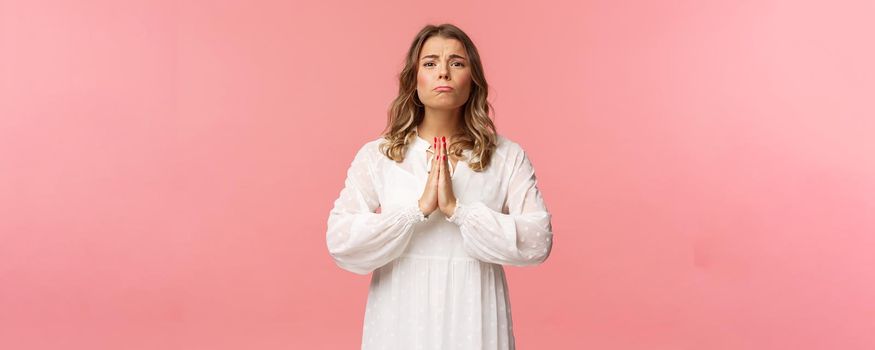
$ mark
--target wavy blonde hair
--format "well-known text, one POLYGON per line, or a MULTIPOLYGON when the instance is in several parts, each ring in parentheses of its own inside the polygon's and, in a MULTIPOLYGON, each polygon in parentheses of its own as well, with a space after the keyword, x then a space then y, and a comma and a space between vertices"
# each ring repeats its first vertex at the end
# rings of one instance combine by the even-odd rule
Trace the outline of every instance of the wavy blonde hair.
POLYGON ((389 158, 399 163, 403 161, 408 146, 413 142, 416 135, 416 128, 424 118, 424 108, 416 93, 419 55, 426 40, 433 36, 459 40, 465 47, 471 69, 473 83, 469 97, 463 107, 463 127, 461 132, 452 137, 452 142, 448 146, 448 153, 460 159, 464 150, 472 150, 470 159, 465 159, 470 169, 480 172, 487 168, 497 145, 497 134, 495 126, 489 115, 492 106, 487 100, 488 88, 478 51, 468 36, 460 28, 447 23, 439 25, 425 25, 415 37, 407 53, 405 66, 399 75, 399 93, 389 109, 387 125, 381 135, 387 142, 380 144, 380 151, 389 158))

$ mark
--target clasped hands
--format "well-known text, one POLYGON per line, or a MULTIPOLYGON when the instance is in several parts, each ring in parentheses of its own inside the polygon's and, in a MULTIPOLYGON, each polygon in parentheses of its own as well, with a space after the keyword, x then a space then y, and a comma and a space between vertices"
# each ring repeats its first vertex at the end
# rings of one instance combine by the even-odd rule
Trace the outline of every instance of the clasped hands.
POLYGON ((423 194, 419 200, 419 207, 423 214, 427 216, 436 210, 440 210, 447 217, 451 217, 455 211, 456 207, 456 197, 454 196, 448 161, 446 139, 445 137, 436 138, 435 136, 433 146, 435 154, 431 162, 431 170, 428 177, 423 194))

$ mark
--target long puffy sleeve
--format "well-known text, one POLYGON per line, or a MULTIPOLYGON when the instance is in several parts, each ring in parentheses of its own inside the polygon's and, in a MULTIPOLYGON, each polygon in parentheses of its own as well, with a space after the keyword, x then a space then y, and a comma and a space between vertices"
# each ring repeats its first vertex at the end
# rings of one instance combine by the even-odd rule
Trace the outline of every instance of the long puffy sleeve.
POLYGON ((391 211, 374 212, 380 205, 374 185, 374 150, 365 145, 357 153, 348 170, 344 186, 330 211, 327 223, 326 243, 329 253, 339 267, 357 274, 365 275, 393 260, 402 254, 411 239, 416 224, 426 220, 415 199, 391 211))
POLYGON ((487 206, 481 201, 458 203, 452 216, 445 219, 459 225, 465 251, 471 256, 479 260, 502 265, 523 266, 537 265, 546 260, 552 249, 552 234, 551 216, 538 189, 534 169, 526 153, 521 149, 517 154, 510 177, 505 205, 507 213, 499 212, 487 206))

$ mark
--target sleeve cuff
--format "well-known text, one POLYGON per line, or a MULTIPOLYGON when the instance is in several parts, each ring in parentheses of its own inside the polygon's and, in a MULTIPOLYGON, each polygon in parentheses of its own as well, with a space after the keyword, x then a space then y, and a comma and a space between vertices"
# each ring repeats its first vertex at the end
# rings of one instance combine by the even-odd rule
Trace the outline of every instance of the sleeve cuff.
POLYGON ((452 222, 458 225, 462 225, 472 213, 473 205, 465 204, 461 203, 457 203, 453 215, 449 217, 445 217, 446 221, 452 222))
POLYGON ((416 223, 426 221, 427 217, 423 213, 419 207, 418 203, 415 202, 401 209, 402 213, 400 214, 405 222, 416 223))

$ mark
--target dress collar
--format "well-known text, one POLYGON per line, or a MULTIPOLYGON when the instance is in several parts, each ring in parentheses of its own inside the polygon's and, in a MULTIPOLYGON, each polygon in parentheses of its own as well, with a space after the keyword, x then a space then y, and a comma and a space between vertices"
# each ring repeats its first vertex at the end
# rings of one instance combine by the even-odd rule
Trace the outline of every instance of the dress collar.
POLYGON ((432 142, 426 140, 419 136, 418 130, 418 126, 417 125, 414 129, 415 135, 414 145, 423 149, 428 149, 432 146, 432 142))

